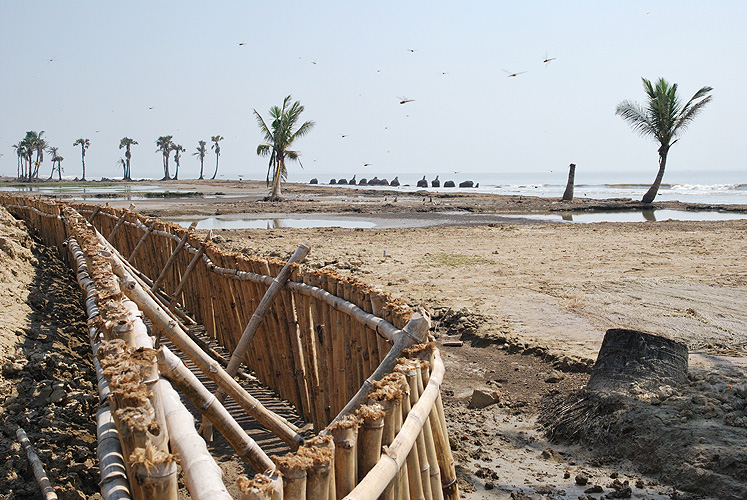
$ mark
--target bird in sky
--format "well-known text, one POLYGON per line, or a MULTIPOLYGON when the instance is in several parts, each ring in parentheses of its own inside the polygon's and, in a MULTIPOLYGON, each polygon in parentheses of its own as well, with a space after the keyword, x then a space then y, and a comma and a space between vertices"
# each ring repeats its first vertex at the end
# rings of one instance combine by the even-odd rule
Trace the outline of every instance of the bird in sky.
POLYGON ((552 61, 556 59, 555 57, 550 58, 547 54, 546 52, 545 59, 543 60, 543 64, 544 63, 547 65, 552 61))
POLYGON ((364 162, 363 167, 367 167, 373 165, 369 163, 365 163, 364 162))
POLYGON ((409 99, 406 97, 399 97, 400 101, 400 104, 405 104, 409 102, 413 102, 415 100, 413 99, 409 99))
POLYGON ((501 70, 505 72, 506 72, 508 77, 515 77, 521 74, 526 73, 526 71, 517 72, 513 72, 513 73, 507 70, 503 69, 501 70))
POLYGON ((246 44, 246 42, 239 42, 238 45, 241 46, 245 46, 246 44))
POLYGON ((409 52, 414 53, 416 49, 407 49, 409 52))

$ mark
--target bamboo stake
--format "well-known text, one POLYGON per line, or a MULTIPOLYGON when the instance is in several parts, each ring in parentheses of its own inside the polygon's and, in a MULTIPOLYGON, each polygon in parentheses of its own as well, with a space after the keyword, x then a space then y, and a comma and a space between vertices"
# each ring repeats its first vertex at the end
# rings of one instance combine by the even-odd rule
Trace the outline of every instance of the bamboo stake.
POLYGON ((182 237, 170 256, 150 290, 154 293, 157 293, 160 286, 166 276, 167 273, 177 256, 186 243, 189 236, 189 232, 194 230, 197 225, 197 221, 194 221, 189 227, 182 237))
POLYGON ((176 477, 177 471, 177 465, 175 457, 169 453, 158 449, 148 441, 144 447, 135 449, 129 458, 135 479, 142 490, 144 500, 177 500, 178 490, 176 477))
POLYGON ((308 458, 311 463, 307 470, 307 499, 322 500, 335 500, 335 485, 336 481, 334 465, 335 447, 331 436, 318 436, 311 439, 299 449, 298 455, 308 458))
POLYGON ((192 401, 196 408, 212 422, 240 456, 250 464, 255 471, 261 473, 274 467, 273 463, 252 438, 247 435, 246 433, 225 408, 186 366, 183 362, 165 346, 161 346, 158 352, 159 369, 162 375, 170 380, 192 401))
POLYGON ((381 453, 382 434, 383 432, 385 411, 383 405, 376 403, 365 405, 360 407, 357 413, 362 419, 362 425, 359 431, 358 448, 358 478, 364 478, 379 460, 381 453))
POLYGON ((272 458, 281 474, 283 479, 283 500, 307 500, 307 469, 311 466, 312 462, 308 457, 301 456, 290 453, 286 455, 272 458))
MULTIPOLYGON (((410 500, 426 500, 426 490, 430 493, 430 487, 427 462, 426 460, 424 469, 421 465, 420 457, 421 447, 424 455, 424 445, 422 431, 417 434, 416 445, 409 453, 406 460, 407 468, 407 478, 410 500)), ((403 398, 402 415, 404 418, 410 412, 415 395, 411 389, 409 377, 412 377, 413 383, 416 372, 409 367, 407 363, 400 363, 395 369, 404 374, 407 386, 407 395, 403 398)))
POLYGON ((238 477, 236 483, 239 489, 239 500, 283 500, 283 481, 281 476, 276 469, 270 474, 257 474, 251 481, 242 475, 238 477))
POLYGON ((25 449, 28 460, 32 467, 34 475, 40 488, 45 500, 57 500, 57 496, 45 470, 43 465, 26 434, 23 428, 19 427, 16 431, 16 435, 19 442, 25 449))
POLYGON ((93 209, 93 211, 91 215, 88 219, 88 223, 92 224, 93 221, 95 217, 98 213, 100 211, 101 207, 102 206, 98 205, 93 209))
MULTIPOLYGON (((426 418, 424 422, 422 435, 424 437, 427 461, 429 466, 430 473, 430 488, 432 496, 434 500, 443 500, 443 493, 440 468, 439 466, 430 418, 426 418)), ((423 381, 422 372, 427 371, 427 362, 419 360, 420 364, 417 369, 417 375, 415 381, 417 400, 421 397, 425 387, 423 381)))
MULTIPOLYGON (((268 289, 244 330, 238 343, 231 356, 226 369, 226 373, 231 376, 235 375, 246 354, 247 350, 253 339, 267 312, 290 276, 292 269, 292 264, 302 261, 311 249, 308 245, 301 244, 288 261, 268 289)), ((212 425, 207 419, 203 417, 201 433, 205 436, 212 436, 212 425)), ((221 404, 225 401, 226 393, 219 388, 214 395, 221 404)))
MULTIPOLYGON (((421 488, 423 493, 423 497, 427 500, 431 500, 433 497, 430 479, 430 469, 426 447, 425 439, 426 429, 424 423, 424 428, 418 436, 416 443, 416 449, 410 452, 410 454, 416 453, 417 463, 410 463, 410 458, 408 455, 408 466, 412 472, 411 474, 414 478, 414 471, 419 470, 420 474, 421 488)), ((412 360, 408 359, 403 361, 397 366, 397 370, 401 371, 405 374, 410 391, 410 395, 409 399, 405 401, 405 414, 409 413, 410 409, 415 405, 420 395, 418 390, 417 379, 419 376, 418 368, 419 370, 420 360, 412 360)), ((413 489, 411 486, 411 497, 413 493, 413 489)), ((430 427, 426 430, 430 433, 430 427)))
POLYGON ((201 258, 205 250, 206 243, 212 239, 212 230, 209 230, 205 239, 201 244, 197 252, 193 257, 182 276, 181 280, 170 298, 170 302, 168 306, 168 310, 173 310, 176 305, 178 297, 187 281, 188 276, 189 276, 197 263, 201 258))
POLYGON ((342 498, 354 488, 357 482, 357 447, 358 429, 361 423, 361 418, 353 415, 349 415, 334 424, 329 430, 334 440, 335 449, 334 460, 336 491, 336 498, 342 498))
POLYGON ((115 273, 120 277, 121 287, 125 294, 136 303, 139 307, 163 333, 168 338, 210 378, 260 423, 279 437, 293 449, 297 449, 303 441, 297 429, 293 427, 286 421, 266 408, 257 400, 249 394, 216 362, 202 351, 199 347, 166 313, 131 277, 126 271, 119 260, 115 258, 111 261, 115 273))
POLYGON ((97 440, 98 444, 97 451, 101 481, 100 482, 101 495, 106 500, 131 500, 130 490, 119 437, 110 409, 107 401, 107 405, 100 408, 97 414, 97 440))

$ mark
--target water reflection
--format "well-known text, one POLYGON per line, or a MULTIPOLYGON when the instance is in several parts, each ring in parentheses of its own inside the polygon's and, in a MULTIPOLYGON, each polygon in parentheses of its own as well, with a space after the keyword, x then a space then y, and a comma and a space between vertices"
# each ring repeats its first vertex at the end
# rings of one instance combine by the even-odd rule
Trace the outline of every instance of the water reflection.
POLYGON ((259 219, 231 216, 215 216, 204 218, 196 218, 165 219, 185 227, 196 220, 198 221, 198 229, 267 229, 290 228, 313 228, 330 227, 353 228, 371 228, 377 226, 374 222, 366 220, 353 218, 341 220, 335 219, 309 219, 276 217, 259 219))
POLYGON ((704 211, 656 210, 650 209, 645 210, 605 212, 566 212, 537 215, 531 214, 523 215, 507 214, 502 216, 513 218, 520 218, 553 222, 592 223, 603 222, 651 222, 671 220, 684 221, 718 221, 747 219, 747 213, 704 211))

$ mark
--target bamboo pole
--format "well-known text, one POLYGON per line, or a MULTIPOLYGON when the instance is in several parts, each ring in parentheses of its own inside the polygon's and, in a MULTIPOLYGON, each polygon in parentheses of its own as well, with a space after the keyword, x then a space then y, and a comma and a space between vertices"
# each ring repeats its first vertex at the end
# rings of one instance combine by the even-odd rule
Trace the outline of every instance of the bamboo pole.
POLYGON ((358 409, 357 414, 362 418, 362 424, 359 430, 358 449, 358 478, 362 478, 366 476, 371 469, 375 466, 379 459, 381 454, 381 448, 385 411, 383 405, 376 403, 364 405, 358 409))
POLYGON ((142 246, 145 242, 148 236, 152 233, 155 228, 156 223, 154 220, 147 228, 139 241, 131 253, 127 260, 127 261, 131 263, 138 252, 142 246))
POLYGON ((127 212, 123 211, 121 215, 118 219, 116 223, 111 231, 108 236, 107 239, 111 242, 113 237, 124 221, 127 214, 127 212))
POLYGON ((192 401, 196 408, 212 422, 231 445, 240 457, 247 461, 255 471, 261 473, 274 467, 273 463, 252 438, 247 435, 246 433, 225 408, 185 365, 182 361, 165 346, 160 346, 158 353, 158 359, 159 369, 162 375, 170 380, 192 401))
POLYGON ((232 500, 223 483, 221 469, 210 454, 205 443, 195 429, 193 417, 181 402, 179 396, 169 383, 161 379, 159 383, 162 393, 167 425, 171 436, 171 448, 180 458, 180 464, 183 472, 186 485, 191 497, 196 500, 232 500))
POLYGON ((427 339, 430 326, 430 318, 425 311, 421 309, 421 311, 414 314, 410 320, 397 336, 394 344, 376 370, 369 376, 356 394, 339 413, 333 422, 354 411, 365 401, 372 389, 374 382, 380 380, 386 375, 391 372, 396 364, 397 359, 401 354, 404 349, 418 343, 422 343, 427 339))
MULTIPOLYGON (((409 453, 406 460, 407 468, 407 477, 410 500, 426 500, 426 498, 431 498, 429 476, 429 470, 425 453, 423 433, 422 430, 418 434, 416 441, 416 445, 409 453), (421 463, 421 452, 423 456, 424 466, 421 463)), ((410 383, 410 377, 414 383, 416 374, 414 369, 407 361, 398 363, 396 370, 404 374, 407 387, 407 396, 403 398, 402 414, 404 419, 410 411, 416 398, 415 390, 414 392, 410 383)))
POLYGON ((178 255, 186 243, 189 236, 189 232, 193 230, 197 225, 197 221, 194 221, 189 227, 182 237, 165 264, 158 277, 151 287, 151 290, 154 294, 157 293, 171 266, 178 255))
POLYGON ((102 497, 106 500, 131 500, 131 495, 119 437, 107 400, 106 406, 102 406, 97 413, 97 453, 101 480, 99 484, 102 497))
POLYGON ((197 251, 188 265, 178 285, 170 298, 171 298, 168 309, 173 311, 173 310, 176 305, 178 297, 187 281, 188 276, 189 276, 204 252, 206 243, 212 239, 212 230, 209 230, 205 240, 202 242, 197 251))
POLYGON ((283 419, 263 406, 260 402, 249 394, 216 362, 202 351, 199 347, 166 313, 131 277, 126 271, 118 259, 113 258, 111 262, 114 270, 120 278, 122 291, 139 306, 139 307, 163 333, 168 338, 210 378, 240 405, 248 413, 269 430, 278 436, 293 449, 297 449, 303 441, 297 429, 293 427, 283 419))
POLYGON ((33 472, 41 491, 44 496, 45 500, 57 500, 57 496, 45 470, 43 465, 26 434, 23 428, 19 427, 16 431, 16 435, 19 442, 25 449, 28 460, 32 467, 33 472))
POLYGON ((335 449, 334 460, 336 491, 336 498, 342 498, 354 488, 357 482, 357 446, 358 430, 361 423, 361 418, 353 415, 349 415, 335 423, 332 427, 328 429, 334 440, 335 449))
POLYGON ((236 482, 240 495, 238 500, 283 500, 283 481, 281 476, 276 469, 270 474, 257 474, 250 480, 244 476, 239 476, 236 482))
POLYGON ((178 500, 178 490, 176 478, 177 472, 177 465, 175 457, 166 451, 160 450, 147 441, 144 447, 137 447, 129 457, 132 467, 134 478, 143 491, 143 500, 178 500))
POLYGON ((307 499, 322 500, 334 500, 336 479, 334 465, 335 447, 331 436, 316 436, 305 443, 298 451, 298 455, 310 459, 310 465, 307 469, 307 480, 306 484, 307 488, 307 499))
POLYGON ((100 211, 101 207, 100 205, 96 205, 92 212, 91 216, 87 219, 88 223, 92 224, 94 219, 98 213, 100 211))
POLYGON ((346 498, 353 500, 372 500, 378 497, 383 492, 387 485, 396 475, 398 470, 404 465, 407 456, 412 448, 435 401, 439 393, 444 371, 443 363, 436 351, 435 365, 428 384, 417 403, 411 410, 404 422, 401 430, 390 446, 386 447, 381 458, 374 468, 360 481, 356 487, 346 498))
POLYGON ((274 456, 272 458, 283 478, 283 500, 307 500, 307 470, 312 464, 311 458, 289 453, 283 456, 274 456))
MULTIPOLYGON (((255 335, 265 316, 290 276, 294 264, 303 260, 311 249, 308 245, 301 244, 293 254, 272 283, 257 307, 242 334, 229 360, 226 373, 231 376, 235 375, 255 335)), ((203 416, 201 433, 205 436, 212 437, 212 424, 203 416)), ((214 395, 221 404, 225 401, 226 393, 219 388, 214 395)))

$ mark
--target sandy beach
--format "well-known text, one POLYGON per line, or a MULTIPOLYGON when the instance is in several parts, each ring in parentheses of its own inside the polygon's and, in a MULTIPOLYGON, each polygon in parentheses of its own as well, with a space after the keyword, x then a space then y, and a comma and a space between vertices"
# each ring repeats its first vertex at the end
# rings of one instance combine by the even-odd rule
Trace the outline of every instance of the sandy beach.
MULTIPOLYGON (((306 266, 334 268, 402 297, 412 306, 424 305, 433 315, 437 342, 462 341, 461 347, 441 347, 447 364, 444 395, 463 496, 470 499, 611 498, 717 498, 743 498, 747 491, 747 385, 747 266, 745 262, 747 221, 666 221, 630 223, 550 224, 506 215, 602 210, 641 210, 637 201, 576 199, 572 204, 549 199, 454 193, 401 192, 298 185, 284 185, 285 202, 268 203, 261 200, 268 193, 262 182, 165 183, 163 189, 196 192, 191 198, 107 199, 112 206, 134 206, 141 213, 162 217, 227 214, 348 218, 361 217, 379 222, 374 228, 234 229, 214 231, 213 240, 227 248, 252 255, 288 257, 301 242, 312 247, 306 266), (690 383, 639 399, 629 407, 633 430, 608 442, 593 443, 581 439, 550 442, 536 419, 549 397, 567 394, 583 386, 608 328, 631 328, 686 342, 690 352, 690 383), (484 408, 468 409, 474 388, 500 392, 499 402, 484 408)), ((744 210, 740 207, 701 207, 667 201, 654 207, 687 210, 744 210)))

